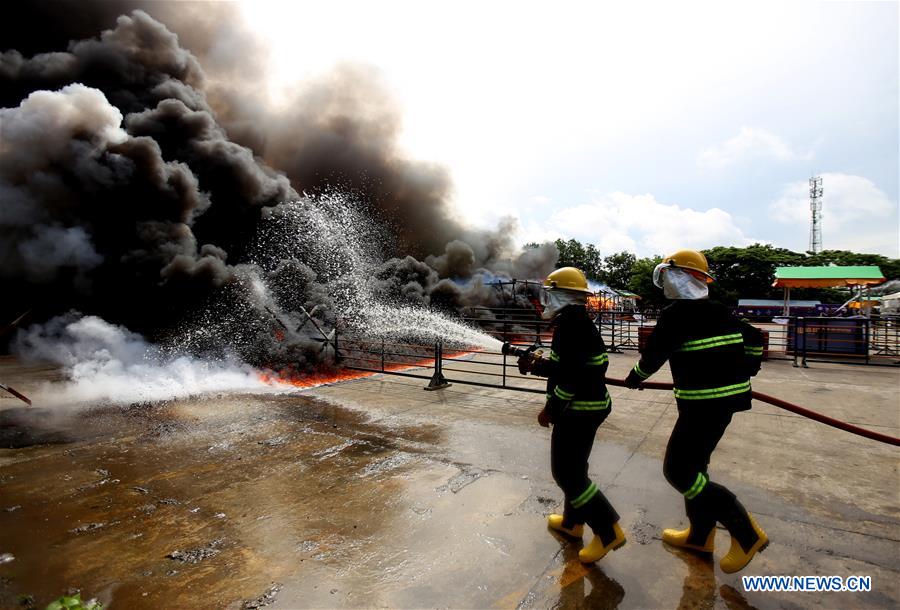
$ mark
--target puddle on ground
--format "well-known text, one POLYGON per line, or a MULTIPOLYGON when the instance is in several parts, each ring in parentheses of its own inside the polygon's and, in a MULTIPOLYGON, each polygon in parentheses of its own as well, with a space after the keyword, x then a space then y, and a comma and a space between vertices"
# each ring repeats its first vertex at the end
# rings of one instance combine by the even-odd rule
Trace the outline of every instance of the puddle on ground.
MULTIPOLYGON (((546 443, 537 448, 532 428, 446 416, 438 428, 433 411, 373 421, 362 411, 300 395, 224 396, 60 414, 37 410, 0 409, 0 546, 0 608, 41 607, 73 587, 113 608, 414 607, 429 606, 527 608, 712 608, 793 607, 791 594, 740 594, 738 577, 720 574, 712 562, 667 548, 659 541, 661 527, 684 524, 681 502, 662 477, 660 461, 598 437, 590 472, 622 514, 629 543, 595 568, 577 561, 578 545, 560 540, 545 528, 545 514, 559 508, 560 494, 550 478, 546 443)), ((896 542, 833 528, 858 514, 870 522, 877 517, 829 500, 832 521, 811 518, 806 505, 787 504, 775 494, 738 485, 734 491, 749 499, 774 543, 752 566, 755 574, 872 573, 881 587, 865 597, 829 596, 833 606, 889 607, 896 596, 887 584, 895 574, 896 542)), ((718 559, 728 535, 721 531, 718 559)))
POLYGON ((438 443, 440 434, 434 426, 401 427, 368 423, 366 414, 300 395, 230 396, 59 414, 37 409, 0 409, 0 527, 4 560, 0 565, 0 607, 41 608, 64 592, 77 588, 112 607, 262 607, 277 601, 283 584, 305 562, 339 564, 351 554, 373 552, 390 511, 385 511, 401 499, 399 474, 421 462, 438 443))

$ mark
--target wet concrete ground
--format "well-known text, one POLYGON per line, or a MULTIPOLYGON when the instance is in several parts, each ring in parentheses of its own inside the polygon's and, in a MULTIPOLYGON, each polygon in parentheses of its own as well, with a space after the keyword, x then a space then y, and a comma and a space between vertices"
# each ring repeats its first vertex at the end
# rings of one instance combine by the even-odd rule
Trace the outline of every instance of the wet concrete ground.
MULTIPOLYGON (((23 408, 11 399, 0 399, 0 506, 0 602, 1 608, 40 607, 72 587, 115 608, 395 607, 510 608, 883 608, 900 606, 900 488, 898 450, 761 405, 735 418, 713 459, 710 475, 735 491, 768 532, 773 544, 739 575, 724 575, 712 561, 668 549, 659 540, 661 528, 684 524, 680 496, 662 479, 661 459, 676 412, 670 392, 612 390, 615 409, 600 431, 591 460, 591 474, 621 513, 629 543, 592 568, 577 562, 577 547, 546 531, 545 517, 562 499, 548 472, 549 433, 534 422, 541 396, 460 385, 425 393, 420 379, 375 377, 279 395, 215 396, 150 405, 119 405, 72 413, 23 408), (871 575, 871 593, 748 593, 741 586, 740 575, 871 575)), ((819 364, 801 370, 779 361, 766 363, 754 388, 892 435, 900 435, 899 369, 819 364)), ((0 378, 26 392, 56 371, 22 366, 0 359, 0 378)), ((611 355, 611 376, 623 377, 636 355, 611 355)), ((728 533, 718 530, 716 560, 728 549, 728 533)))

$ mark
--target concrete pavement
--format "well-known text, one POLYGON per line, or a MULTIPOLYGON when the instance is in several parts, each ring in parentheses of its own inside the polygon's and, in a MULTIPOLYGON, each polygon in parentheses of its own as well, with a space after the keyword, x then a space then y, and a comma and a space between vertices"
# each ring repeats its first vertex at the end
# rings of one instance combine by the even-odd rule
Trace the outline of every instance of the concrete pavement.
MULTIPOLYGON (((591 459, 591 474, 620 512, 629 543, 592 568, 577 562, 577 547, 546 531, 544 516, 562 502, 549 473, 549 433, 534 422, 543 400, 540 395, 461 385, 424 393, 422 380, 380 375, 301 391, 268 395, 222 395, 150 405, 119 405, 62 415, 0 401, 0 532, 0 551, 15 558, 0 565, 0 607, 13 607, 24 594, 39 608, 71 586, 116 608, 364 607, 539 608, 880 608, 900 605, 900 519, 898 449, 839 431, 763 404, 736 416, 713 458, 710 475, 735 491, 769 534, 773 544, 740 574, 724 575, 714 563, 664 547, 659 538, 662 528, 685 523, 681 498, 663 479, 660 462, 677 412, 670 392, 611 389, 614 410, 600 430, 591 459), (871 575, 874 591, 867 593, 745 593, 740 575, 871 575)), ((798 370, 785 361, 772 361, 753 382, 755 389, 900 437, 899 369, 821 364, 798 370)), ((2 378, 24 391, 55 371, 24 367, 8 359, 0 361, 2 378)), ((612 354, 610 376, 623 378, 637 354, 612 354)), ((727 550, 728 532, 718 530, 716 560, 727 550)), ((456 370, 447 376, 478 378, 456 370)), ((670 380, 664 370, 653 379, 670 380)))

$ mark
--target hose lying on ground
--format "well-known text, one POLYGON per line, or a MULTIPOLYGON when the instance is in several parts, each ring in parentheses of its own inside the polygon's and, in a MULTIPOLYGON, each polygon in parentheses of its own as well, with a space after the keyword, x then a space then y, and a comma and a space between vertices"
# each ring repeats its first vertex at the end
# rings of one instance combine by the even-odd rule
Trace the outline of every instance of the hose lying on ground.
MULTIPOLYGON (((900 447, 900 438, 894 437, 869 430, 835 419, 814 411, 809 410, 794 404, 756 391, 752 391, 752 398, 759 401, 764 402, 830 426, 867 438, 900 447)), ((644 382, 640 385, 642 389, 673 390, 673 384, 664 382, 644 382)), ((625 387, 625 381, 606 377, 606 383, 612 386, 625 387)))
POLYGON ((19 399, 26 403, 29 407, 32 405, 32 401, 30 399, 13 388, 2 383, 0 383, 0 389, 4 390, 19 399))

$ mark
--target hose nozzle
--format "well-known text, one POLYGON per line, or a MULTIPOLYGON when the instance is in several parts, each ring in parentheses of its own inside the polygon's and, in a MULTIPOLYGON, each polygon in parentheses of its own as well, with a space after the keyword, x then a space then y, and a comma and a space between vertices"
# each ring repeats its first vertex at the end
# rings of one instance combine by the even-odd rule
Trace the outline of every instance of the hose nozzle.
POLYGON ((515 346, 508 342, 504 342, 501 350, 502 354, 510 356, 521 357, 525 356, 529 353, 535 349, 533 347, 526 349, 519 348, 515 346))

